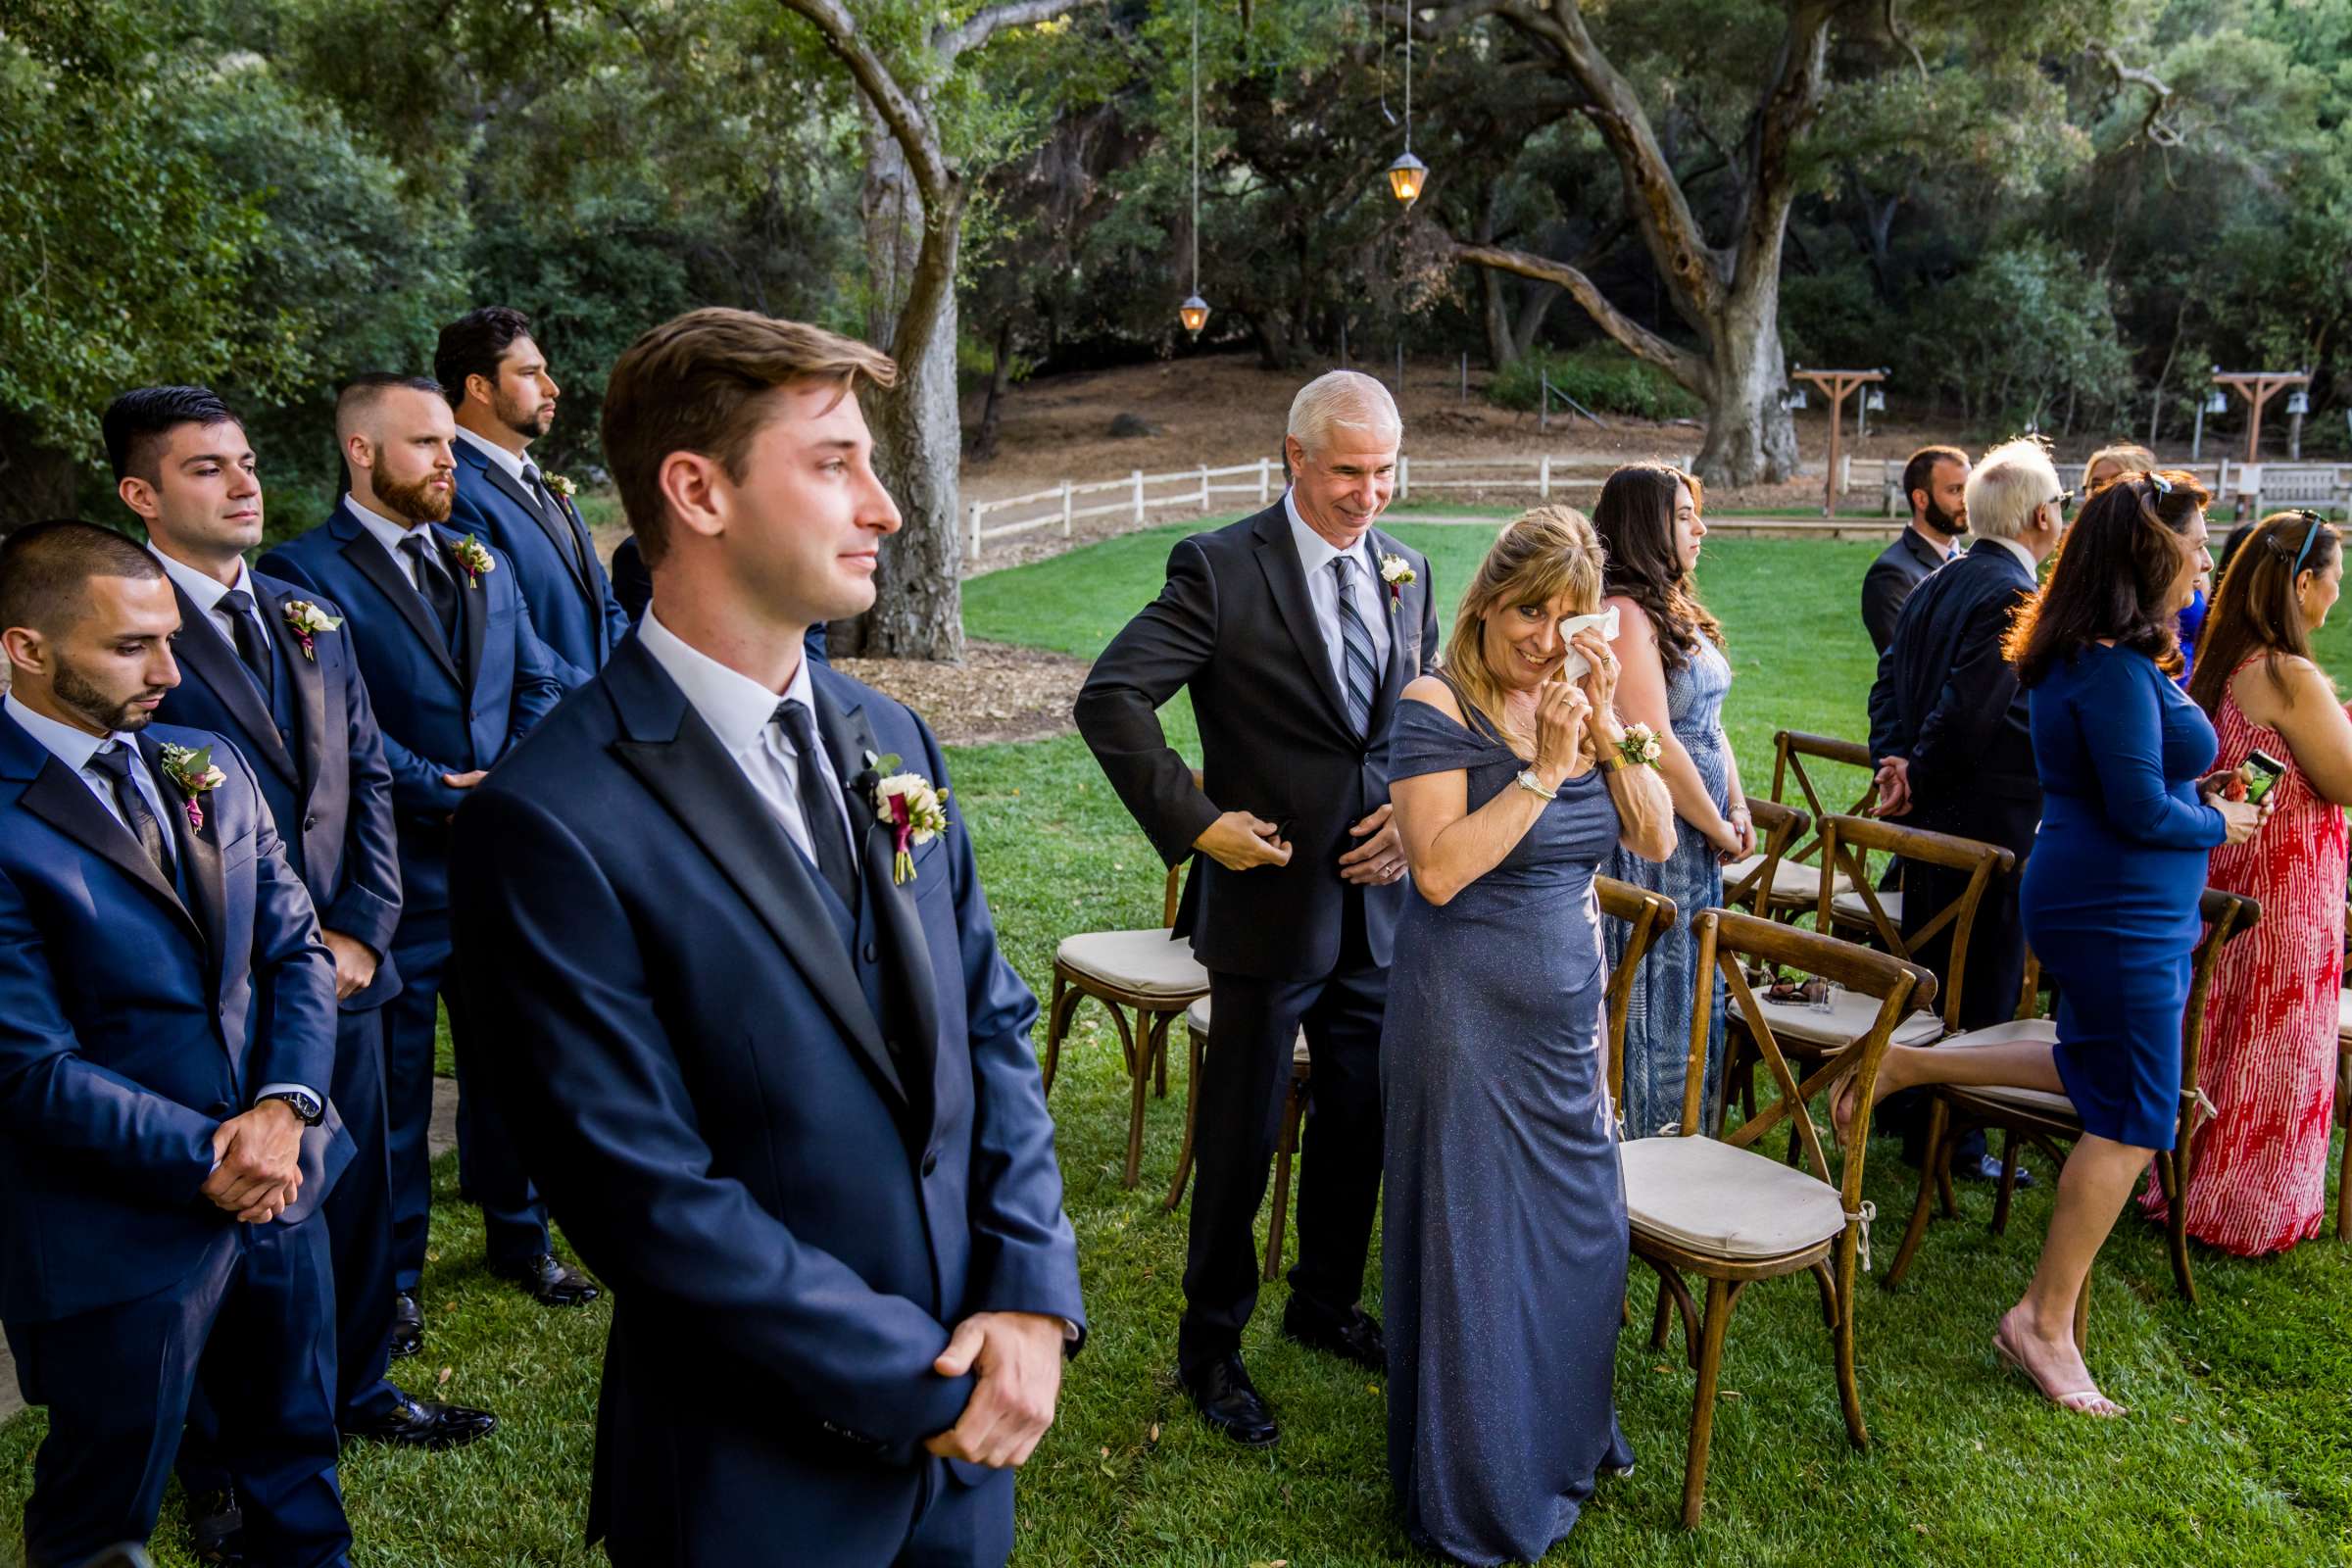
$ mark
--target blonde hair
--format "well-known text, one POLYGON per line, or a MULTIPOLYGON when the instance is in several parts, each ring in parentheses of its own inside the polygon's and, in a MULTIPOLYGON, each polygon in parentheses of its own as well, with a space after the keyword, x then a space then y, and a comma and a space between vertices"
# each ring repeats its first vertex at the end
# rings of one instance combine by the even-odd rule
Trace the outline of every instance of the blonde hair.
POLYGON ((1310 454, 1320 450, 1336 429, 1372 435, 1394 434, 1401 438, 1401 417, 1387 387, 1373 377, 1350 370, 1332 370, 1308 382, 1294 396, 1285 432, 1310 454))
POLYGON ((2117 479, 2130 472, 2154 470, 2159 461, 2148 447, 2130 443, 2120 443, 2104 447, 2091 454, 2084 464, 2082 487, 2086 498, 2092 487, 2091 474, 2102 462, 2113 462, 2119 466, 2117 479))
POLYGON ((1505 525, 1462 595, 1445 652, 1444 668, 1464 702, 1483 715, 1515 748, 1533 748, 1533 735, 1521 733, 1505 716, 1506 684, 1487 662, 1484 640, 1485 615, 1505 605, 1544 604, 1566 593, 1580 614, 1597 611, 1602 598, 1604 558, 1599 540, 1586 514, 1571 506, 1553 505, 1532 509, 1505 525))
POLYGON ((1988 451, 1966 481, 1965 502, 1969 531, 1979 538, 2018 539, 2028 531, 2036 513, 2063 489, 2045 445, 2036 437, 2020 437, 1988 451))

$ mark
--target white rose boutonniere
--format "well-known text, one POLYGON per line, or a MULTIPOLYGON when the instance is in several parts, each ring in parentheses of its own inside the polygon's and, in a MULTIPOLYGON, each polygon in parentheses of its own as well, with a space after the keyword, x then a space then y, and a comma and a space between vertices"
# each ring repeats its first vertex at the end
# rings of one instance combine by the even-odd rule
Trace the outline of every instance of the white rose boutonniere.
POLYGON ((305 600, 287 600, 282 607, 283 618, 298 642, 306 661, 316 662, 315 636, 337 629, 343 622, 342 617, 329 616, 317 605, 305 600))
POLYGON ((482 576, 495 569, 495 561, 486 547, 479 541, 469 536, 461 536, 449 545, 449 554, 466 573, 468 587, 478 589, 482 576))
POLYGON ((882 775, 871 786, 872 802, 878 818, 894 832, 893 884, 903 884, 915 878, 911 849, 929 842, 949 826, 945 804, 951 791, 938 790, 918 773, 894 771, 902 760, 894 754, 875 759, 871 768, 882 775))
POLYGON ((542 470, 541 481, 550 492, 560 498, 568 501, 574 497, 576 490, 574 483, 565 476, 542 470))
POLYGON ((1402 587, 1417 581, 1417 575, 1405 558, 1393 553, 1382 555, 1379 560, 1380 574, 1389 591, 1389 607, 1392 614, 1396 613, 1400 604, 1402 587))

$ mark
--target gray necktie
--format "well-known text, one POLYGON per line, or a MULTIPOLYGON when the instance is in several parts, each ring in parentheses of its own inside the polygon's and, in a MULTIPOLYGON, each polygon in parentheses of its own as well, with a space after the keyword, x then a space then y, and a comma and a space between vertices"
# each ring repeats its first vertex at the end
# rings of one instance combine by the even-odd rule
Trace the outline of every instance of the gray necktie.
POLYGON ((830 758, 815 734, 812 715, 806 705, 788 700, 777 704, 770 720, 782 726, 796 754, 797 792, 812 852, 819 871, 846 907, 855 911, 858 903, 855 859, 832 793, 827 787, 824 773, 830 758))
POLYGON ((1355 605, 1350 592, 1348 560, 1344 557, 1333 560, 1332 566, 1337 584, 1340 628, 1344 647, 1345 690, 1349 717, 1359 737, 1369 734, 1373 698, 1379 677, 1373 639, 1355 605))
POLYGON ((272 695, 274 682, 271 657, 259 621, 255 602, 244 590, 231 589, 221 595, 219 605, 230 614, 235 649, 266 697, 272 695))
POLYGON ((123 822, 168 881, 173 874, 168 839, 142 792, 129 775, 134 759, 132 748, 111 741, 92 755, 88 765, 108 779, 123 822))

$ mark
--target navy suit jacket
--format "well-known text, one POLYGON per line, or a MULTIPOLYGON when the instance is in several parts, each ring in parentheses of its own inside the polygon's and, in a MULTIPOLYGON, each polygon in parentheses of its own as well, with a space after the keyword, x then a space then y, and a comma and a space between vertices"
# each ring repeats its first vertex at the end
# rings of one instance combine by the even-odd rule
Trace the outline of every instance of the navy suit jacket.
MULTIPOLYGON (((614 594, 632 627, 641 620, 651 601, 653 586, 650 569, 645 565, 637 540, 633 534, 619 541, 612 556, 612 574, 614 594)), ((805 635, 804 646, 806 654, 817 663, 829 665, 827 624, 821 621, 810 624, 805 635)))
POLYGON ((1924 580, 1946 564, 1946 559, 1915 529, 1907 526, 1867 568, 1862 587, 1862 616, 1875 651, 1884 656, 1891 641, 1899 614, 1906 601, 1924 580))
MULTIPOLYGON (((1250 518, 1176 541, 1161 593, 1123 629, 1095 663, 1075 703, 1075 722, 1116 792, 1168 866, 1193 857, 1196 838, 1224 810, 1245 809, 1280 824, 1295 853, 1287 865, 1233 873, 1205 856, 1195 857, 1175 927, 1209 970, 1269 979, 1299 979, 1328 974, 1340 954, 1346 892, 1337 858, 1355 844, 1347 829, 1389 801, 1389 732, 1402 686, 1434 667, 1439 635, 1430 566, 1424 556, 1375 528, 1358 547, 1370 556, 1402 556, 1416 575, 1391 605, 1388 657, 1372 708, 1368 738, 1352 732, 1284 507, 1279 503, 1250 518), (1200 737, 1204 787, 1195 788, 1191 762, 1168 747, 1156 713, 1179 690, 1189 690, 1200 737)), ((1367 940, 1374 964, 1390 963, 1394 926, 1409 891, 1402 883, 1361 890, 1367 940)))
POLYGON ((390 772, 364 680, 344 628, 313 634, 311 658, 287 623, 283 608, 289 600, 307 600, 331 618, 344 615, 332 601, 258 571, 249 573, 261 612, 293 679, 296 721, 290 747, 228 638, 174 585, 182 624, 173 649, 183 679, 163 701, 157 717, 173 724, 211 730, 225 736, 248 761, 276 827, 288 861, 310 894, 323 927, 362 942, 382 959, 372 984, 343 1004, 353 1010, 379 1005, 400 990, 389 956, 402 900, 390 772))
MULTIPOLYGON (((457 571, 463 624, 458 655, 453 658, 428 608, 393 559, 345 505, 318 526, 266 554, 260 565, 274 577, 333 599, 347 617, 342 632, 355 654, 381 732, 399 828, 400 868, 407 910, 429 913, 447 908, 448 819, 469 793, 443 783, 443 775, 492 767, 564 695, 551 656, 537 635, 508 561, 492 548, 492 567, 472 586, 457 571)), ((445 527, 427 524, 445 549, 462 536, 445 527)))
POLYGON ((2028 728, 2028 702, 2001 645, 2018 609, 2035 589, 2035 578, 2009 549, 1982 539, 1961 559, 1930 575, 1904 604, 1870 696, 1871 756, 1907 758, 1914 806, 1904 824, 2029 848, 2041 795, 2028 728), (2021 815, 2029 845, 2015 844, 2021 815))
POLYGON ((481 538, 507 557, 538 635, 554 656, 557 678, 566 690, 585 683, 604 663, 631 626, 596 555, 588 530, 567 499, 555 498, 564 516, 562 528, 536 506, 524 486, 465 439, 455 443, 457 465, 450 526, 481 538))
MULTIPOLYGON (((1029 1034, 1038 1004, 1000 953, 959 802, 948 831, 914 851, 914 878, 892 882, 892 844, 859 787, 844 784, 861 838, 862 902, 877 913, 882 1008, 870 1002, 823 883, 676 685, 635 639, 513 754, 459 813, 454 867, 457 956, 524 1160, 583 1257, 614 1290, 589 1527, 618 1564, 862 1561, 875 1529, 905 1531, 927 1460, 918 1444, 955 1424, 974 1385, 930 1370, 955 1322, 982 1310, 1022 1310, 1084 1322, 1073 1239, 1029 1034)), ((944 789, 947 763, 928 728, 898 703, 843 675, 811 669, 820 727, 835 761, 893 752, 944 789)))
MULTIPOLYGON (((140 738, 151 773, 162 743, 208 748, 226 781, 202 797, 203 826, 192 828, 170 782, 160 787, 185 900, 85 784, 4 711, 0 711, 0 1317, 13 1324, 50 1321, 138 1298, 176 1284, 235 1220, 199 1194, 213 1167, 213 1133, 266 1083, 300 1083, 324 1094, 333 1074, 337 1027, 332 959, 251 773, 232 745, 212 733, 152 723, 140 738)), ((324 1124, 304 1133, 304 1184, 278 1224, 299 1223, 315 1209, 354 1152, 332 1108, 324 1124)))

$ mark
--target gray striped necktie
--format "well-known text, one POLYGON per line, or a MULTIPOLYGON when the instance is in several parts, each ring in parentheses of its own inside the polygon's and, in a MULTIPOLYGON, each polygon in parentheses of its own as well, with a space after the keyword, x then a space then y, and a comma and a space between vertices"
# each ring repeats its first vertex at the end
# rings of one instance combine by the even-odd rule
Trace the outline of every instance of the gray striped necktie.
POLYGON ((1378 678, 1374 641, 1350 594, 1349 561, 1345 557, 1333 560, 1332 566, 1337 585, 1339 619, 1344 648, 1345 693, 1350 721, 1359 737, 1369 734, 1373 698, 1378 678))

